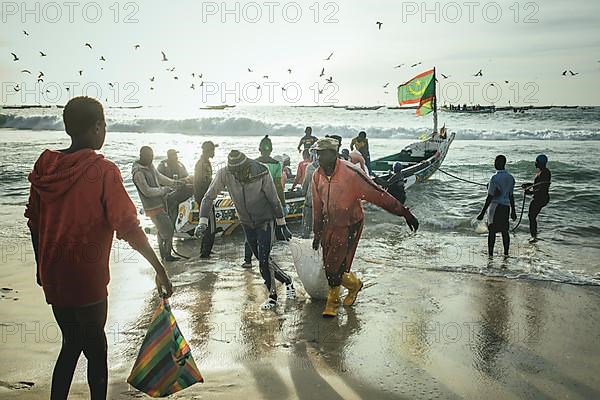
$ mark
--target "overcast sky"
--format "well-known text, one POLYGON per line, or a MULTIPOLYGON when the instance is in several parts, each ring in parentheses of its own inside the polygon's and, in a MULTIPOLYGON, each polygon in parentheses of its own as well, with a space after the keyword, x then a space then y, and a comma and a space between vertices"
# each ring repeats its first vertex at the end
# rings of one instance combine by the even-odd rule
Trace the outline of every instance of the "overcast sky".
POLYGON ((220 2, 118 2, 110 1, 76 3, 71 9, 63 3, 28 3, 25 11, 21 2, 2 2, 0 31, 0 74, 2 82, 0 103, 64 103, 69 93, 63 88, 76 82, 70 93, 80 95, 85 84, 89 94, 119 105, 160 104, 171 106, 211 104, 310 104, 315 102, 349 104, 396 104, 396 86, 417 74, 435 66, 438 72, 440 102, 515 104, 600 104, 600 2, 591 0, 528 2, 428 2, 425 10, 422 2, 368 1, 227 2, 228 14, 220 2), (45 80, 37 90, 34 85, 41 70, 45 80), (166 53, 168 61, 161 61, 161 50, 166 53), (333 77, 333 84, 326 85, 325 78, 333 77), (21 59, 13 62, 12 51, 21 59), (483 77, 473 77, 481 68, 483 77), (15 84, 22 90, 14 95, 15 84), (323 60, 333 51, 330 61, 323 60), (87 41, 93 48, 83 47, 87 41))

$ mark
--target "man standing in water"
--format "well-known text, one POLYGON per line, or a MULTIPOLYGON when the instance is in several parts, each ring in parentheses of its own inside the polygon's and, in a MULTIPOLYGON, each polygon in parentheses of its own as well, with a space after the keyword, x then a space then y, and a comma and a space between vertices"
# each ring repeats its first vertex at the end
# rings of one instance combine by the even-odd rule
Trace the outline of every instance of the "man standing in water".
MULTIPOLYGON (((196 203, 200 206, 202 200, 212 181, 213 173, 212 167, 210 159, 215 156, 215 148, 219 146, 210 141, 205 141, 202 145, 202 153, 200 158, 195 165, 194 176, 194 196, 196 203)), ((209 258, 213 247, 216 230, 216 225, 215 208, 213 206, 209 214, 208 221, 208 228, 201 242, 200 258, 209 258)))
POLYGON ((528 215, 529 219, 529 224, 531 237, 530 242, 534 242, 537 241, 537 218, 542 208, 546 206, 549 202, 549 189, 551 182, 551 173, 547 166, 548 157, 542 154, 536 157, 535 165, 538 170, 535 176, 533 184, 529 183, 523 184, 522 186, 526 191, 527 194, 532 194, 533 198, 530 203, 528 215))
POLYGON ((503 155, 498 155, 495 159, 494 165, 497 172, 491 178, 488 185, 488 194, 484 206, 477 218, 482 221, 489 206, 488 225, 489 232, 488 237, 488 253, 489 257, 493 257, 493 253, 496 237, 496 233, 500 232, 503 240, 504 256, 508 256, 510 244, 509 227, 509 210, 510 216, 513 221, 517 219, 513 194, 515 181, 512 175, 505 170, 506 162, 506 157, 503 155))
POLYGON ((31 183, 30 194, 25 213, 30 231, 37 265, 37 283, 42 286, 47 301, 51 306, 62 335, 62 345, 52 376, 51 399, 67 399, 77 363, 82 351, 87 359, 87 376, 91 399, 106 399, 108 373, 106 336, 104 331, 107 315, 107 286, 109 282, 109 260, 114 232, 118 239, 124 239, 155 268, 157 288, 168 297, 172 294, 172 285, 163 266, 156 256, 139 224, 136 208, 125 190, 121 174, 117 166, 95 151, 102 148, 105 139, 106 127, 102 104, 90 97, 75 97, 68 102, 63 111, 65 129, 72 142, 69 148, 57 151, 46 150, 41 154, 28 178, 31 183))
POLYGON ((319 139, 316 137, 312 136, 312 128, 309 126, 305 128, 305 134, 306 135, 301 138, 299 143, 297 149, 299 153, 304 149, 310 149, 310 147, 319 139))
POLYGON ((322 317, 335 317, 339 306, 340 284, 349 290, 343 302, 347 306, 353 305, 363 284, 350 270, 364 224, 364 214, 361 201, 365 200, 383 208, 393 214, 404 217, 410 229, 416 231, 419 225, 418 221, 409 210, 388 193, 378 186, 358 167, 345 161, 338 159, 338 141, 331 138, 319 139, 315 146, 319 167, 313 174, 312 180, 313 228, 314 234, 313 247, 316 251, 322 245, 324 266, 330 288, 322 317))
POLYGON ((201 203, 199 224, 196 230, 196 236, 203 237, 208 227, 208 217, 215 199, 220 192, 227 189, 233 202, 243 228, 247 242, 253 253, 258 259, 261 274, 270 294, 266 301, 261 305, 261 309, 271 309, 277 305, 277 296, 275 279, 285 284, 287 299, 295 298, 295 291, 291 278, 280 269, 277 264, 270 261, 273 221, 275 221, 275 235, 278 240, 290 240, 292 236, 286 225, 282 206, 276 192, 274 183, 266 167, 257 161, 248 159, 244 154, 236 150, 232 150, 228 156, 227 167, 220 169, 216 174, 201 203))
POLYGON ((162 260, 167 261, 175 261, 180 259, 172 255, 172 242, 174 230, 174 223, 168 213, 166 197, 173 191, 172 187, 178 184, 177 182, 163 175, 157 171, 153 164, 153 150, 148 146, 142 146, 140 150, 139 160, 135 161, 132 168, 132 175, 133 181, 136 187, 146 215, 151 218, 158 231, 158 241, 159 249, 162 260))

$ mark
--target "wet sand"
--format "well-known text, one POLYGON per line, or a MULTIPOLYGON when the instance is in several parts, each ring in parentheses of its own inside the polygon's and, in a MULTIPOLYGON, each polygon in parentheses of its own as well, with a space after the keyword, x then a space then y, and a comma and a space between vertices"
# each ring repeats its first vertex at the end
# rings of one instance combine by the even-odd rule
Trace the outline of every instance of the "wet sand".
MULTIPOLYGON (((509 279, 468 274, 430 271, 378 262, 359 247, 353 270, 361 273, 367 286, 354 307, 340 309, 339 319, 325 320, 320 315, 324 303, 308 299, 298 283, 298 300, 285 300, 280 286, 281 303, 275 312, 263 312, 258 307, 266 295, 255 260, 253 270, 239 268, 243 251, 240 234, 228 239, 217 238, 213 260, 192 259, 168 265, 177 291, 170 301, 182 332, 192 347, 193 355, 206 381, 171 396, 177 399, 293 398, 306 399, 324 398, 333 399, 387 398, 428 399, 482 398, 491 399, 552 398, 590 399, 600 397, 600 288, 547 282, 509 279)), ((45 304, 41 289, 36 286, 33 256, 7 255, 5 250, 0 268, 0 286, 10 288, 0 300, 0 397, 8 399, 48 399, 50 376, 61 342, 49 307, 45 304), (18 389, 19 381, 34 382, 33 387, 18 389)), ((125 384, 155 304, 151 268, 124 244, 119 243, 113 253, 107 331, 109 343, 110 399, 147 398, 125 384)), ((83 356, 76 372, 70 398, 88 398, 83 356)), ((286 245, 277 244, 273 252, 283 268, 296 276, 286 245)), ((195 254, 196 242, 178 242, 178 250, 184 254, 195 254)), ((28 243, 22 238, 11 243, 27 249, 28 243)))

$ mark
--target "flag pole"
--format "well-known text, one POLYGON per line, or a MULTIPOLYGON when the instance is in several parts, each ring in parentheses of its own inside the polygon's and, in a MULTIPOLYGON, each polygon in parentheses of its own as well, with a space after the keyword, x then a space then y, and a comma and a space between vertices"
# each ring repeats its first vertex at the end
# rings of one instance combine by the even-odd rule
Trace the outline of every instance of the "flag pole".
POLYGON ((437 109, 437 81, 435 71, 435 66, 433 69, 434 90, 433 105, 433 115, 434 127, 433 132, 434 130, 434 135, 437 134, 438 130, 437 109))

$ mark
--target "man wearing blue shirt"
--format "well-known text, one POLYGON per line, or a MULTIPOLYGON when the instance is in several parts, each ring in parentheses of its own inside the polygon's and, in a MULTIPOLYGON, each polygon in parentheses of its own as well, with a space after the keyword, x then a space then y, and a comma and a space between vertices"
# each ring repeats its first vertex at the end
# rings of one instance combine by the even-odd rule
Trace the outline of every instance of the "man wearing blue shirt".
POLYGON ((509 235, 509 210, 512 221, 516 220, 516 213, 513 193, 514 189, 515 181, 512 175, 505 170, 506 158, 504 155, 498 155, 495 159, 494 165, 497 171, 491 178, 488 187, 488 194, 483 208, 477 218, 482 221, 489 206, 488 221, 488 227, 489 231, 488 240, 488 251, 489 257, 493 257, 493 251, 495 243, 496 233, 500 232, 502 236, 505 257, 509 255, 510 238, 509 235))

